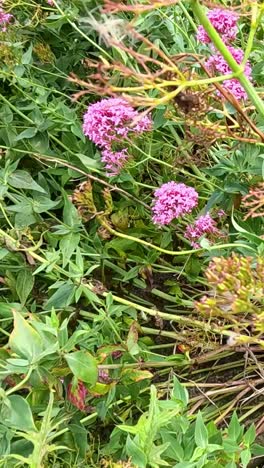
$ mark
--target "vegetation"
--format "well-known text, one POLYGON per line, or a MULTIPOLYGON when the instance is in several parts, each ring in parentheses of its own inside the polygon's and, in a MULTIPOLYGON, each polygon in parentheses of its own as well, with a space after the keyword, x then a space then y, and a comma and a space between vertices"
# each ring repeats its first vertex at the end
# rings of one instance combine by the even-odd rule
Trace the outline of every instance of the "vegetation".
POLYGON ((263 466, 264 299, 264 161, 263 46, 264 2, 229 1, 133 0, 124 2, 87 0, 4 0, 0 6, 0 115, 0 385, 0 467, 52 467, 227 468, 263 466))

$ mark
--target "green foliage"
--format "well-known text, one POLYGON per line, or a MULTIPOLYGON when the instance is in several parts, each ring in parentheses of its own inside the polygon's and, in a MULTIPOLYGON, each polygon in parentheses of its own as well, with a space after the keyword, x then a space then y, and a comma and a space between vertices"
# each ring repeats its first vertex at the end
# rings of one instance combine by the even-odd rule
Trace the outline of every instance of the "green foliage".
POLYGON ((195 419, 187 414, 187 392, 175 377, 172 390, 169 400, 158 400, 156 388, 151 386, 151 395, 149 409, 142 415, 134 426, 122 425, 112 433, 109 445, 106 447, 106 451, 115 450, 115 442, 119 439, 117 455, 124 459, 129 458, 135 466, 142 468, 149 467, 157 468, 161 466, 171 466, 179 468, 187 467, 191 468, 241 466, 246 468, 254 450, 255 430, 253 425, 246 431, 239 421, 235 412, 233 415, 230 424, 227 429, 222 430, 217 428, 212 422, 206 425, 200 412, 195 419), (127 434, 124 441, 123 431, 127 434))
MULTIPOLYGON (((241 104, 240 112, 230 103, 217 97, 213 85, 188 86, 187 96, 199 95, 205 108, 194 113, 184 113, 176 99, 156 103, 151 110, 154 130, 129 143, 130 162, 118 176, 108 177, 101 161, 101 151, 82 132, 82 116, 88 105, 101 99, 111 85, 126 89, 140 83, 144 73, 148 74, 148 88, 140 91, 140 110, 145 111, 144 99, 157 99, 160 91, 151 88, 153 73, 162 81, 157 62, 166 58, 166 80, 174 79, 169 72, 172 63, 176 64, 185 80, 209 79, 200 63, 210 54, 206 45, 198 45, 195 36, 196 20, 188 1, 149 10, 135 16, 133 12, 101 13, 102 2, 77 0, 63 1, 6 0, 1 7, 14 16, 6 31, 0 31, 0 413, 0 468, 23 467, 122 467, 223 468, 247 467, 252 458, 264 456, 261 443, 263 376, 261 369, 264 343, 262 270, 256 270, 264 254, 263 217, 253 216, 243 198, 263 180, 263 119, 249 103, 241 104), (151 214, 154 189, 171 180, 194 187, 199 194, 199 205, 192 213, 160 229, 152 223, 151 214), (186 226, 208 211, 216 221, 219 233, 216 237, 201 236, 197 251, 184 236, 186 226), (126 21, 132 19, 137 32, 154 44, 150 47, 139 36, 128 33, 126 21), (101 90, 92 61, 100 63, 99 72, 104 74, 101 90), (214 277, 204 274, 213 272, 214 257, 219 257, 220 268, 214 277), (237 351, 229 342, 233 337, 240 347, 237 351), (238 264, 231 259, 250 257, 238 264), (141 54, 142 62, 138 63, 134 51, 141 54), (124 41, 118 45, 110 42, 118 38, 124 41), (230 263, 227 273, 221 266, 230 263), (92 93, 88 82, 94 79, 92 93), (226 210, 221 218, 218 210, 226 210)), ((260 26, 255 33, 251 53, 255 90, 263 92, 263 33, 260 26)), ((245 47, 250 29, 249 10, 236 1, 241 17, 237 46, 245 47)), ((162 92, 166 98, 167 86, 162 92)))

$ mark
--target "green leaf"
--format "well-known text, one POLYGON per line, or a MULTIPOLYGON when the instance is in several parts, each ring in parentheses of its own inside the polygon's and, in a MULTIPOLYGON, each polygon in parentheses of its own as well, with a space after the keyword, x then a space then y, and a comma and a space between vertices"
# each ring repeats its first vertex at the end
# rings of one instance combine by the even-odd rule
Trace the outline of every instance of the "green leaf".
POLYGON ((129 435, 128 435, 126 443, 126 451, 128 455, 132 459, 132 463, 139 468, 146 468, 148 460, 145 454, 142 450, 139 445, 138 445, 133 441, 129 435))
POLYGON ((69 429, 71 432, 73 436, 75 443, 76 449, 80 457, 84 459, 86 458, 88 447, 88 443, 87 430, 80 424, 82 423, 71 424, 69 425, 69 429))
POLYGON ((100 298, 92 291, 87 287, 84 285, 82 285, 82 292, 88 300, 90 303, 94 303, 93 302, 98 304, 102 304, 102 302, 100 298))
POLYGON ((242 464, 242 466, 243 468, 247 468, 249 463, 251 459, 251 451, 249 449, 245 449, 243 450, 242 451, 240 455, 242 464))
POLYGON ((33 44, 31 43, 28 49, 23 55, 21 61, 22 64, 25 65, 30 64, 32 60, 32 56, 33 44))
POLYGON ((6 425, 25 432, 32 431, 36 431, 36 429, 33 418, 32 414, 31 409, 27 401, 22 397, 18 395, 12 395, 8 397, 10 405, 8 413, 5 418, 5 423, 6 425))
POLYGON ((76 287, 73 283, 69 282, 70 283, 66 283, 59 287, 55 293, 50 297, 45 306, 46 309, 49 310, 53 308, 56 309, 62 309, 67 306, 70 305, 74 296, 75 291, 76 287))
POLYGON ((8 318, 13 319, 13 310, 17 310, 16 311, 21 313, 24 312, 25 314, 26 310, 26 309, 23 308, 20 303, 8 303, 0 302, 0 317, 3 318, 8 318))
POLYGON ((92 355, 85 351, 77 351, 77 352, 66 354, 65 358, 71 370, 75 377, 76 377, 80 380, 93 386, 97 382, 98 376, 98 368, 96 359, 92 355))
POLYGON ((153 378, 153 374, 150 372, 146 370, 140 370, 128 368, 125 369, 121 371, 121 380, 123 385, 128 385, 134 382, 140 382, 140 381, 153 378))
POLYGON ((20 141, 20 140, 33 138, 36 134, 37 132, 37 128, 33 127, 30 127, 28 128, 20 133, 20 134, 16 136, 15 141, 20 141))
POLYGON ((188 392, 184 386, 180 384, 179 380, 175 377, 174 377, 173 381, 173 385, 172 394, 171 396, 172 400, 180 401, 183 403, 184 407, 187 407, 189 399, 188 394, 188 392))
POLYGON ((60 243, 60 247, 62 252, 63 260, 63 268, 65 268, 72 256, 78 245, 80 241, 80 234, 78 233, 70 232, 70 233, 66 235, 61 239, 60 243))
POLYGON ((251 425, 244 435, 243 440, 246 446, 248 447, 255 441, 256 435, 256 430, 254 424, 251 424, 251 425))
POLYGON ((203 421, 202 413, 200 412, 198 412, 198 413, 195 425, 195 442, 197 446, 198 447, 203 448, 203 449, 207 447, 208 443, 208 432, 205 425, 203 421))
POLYGON ((138 326, 137 322, 134 321, 130 327, 126 343, 128 351, 132 357, 133 356, 139 354, 140 348, 139 350, 138 341, 138 326))
POLYGON ((64 223, 68 226, 76 228, 80 223, 80 217, 78 212, 74 205, 71 202, 68 197, 66 193, 63 194, 64 198, 64 201, 63 218, 64 223))
POLYGON ((20 313, 13 310, 14 322, 14 327, 12 332, 9 338, 9 346, 13 352, 22 357, 27 358, 29 362, 35 361, 38 356, 43 352, 44 348, 44 344, 41 337, 33 327, 24 319, 20 313))
POLYGON ((91 169, 89 168, 96 169, 100 169, 101 167, 101 166, 100 162, 96 161, 96 160, 89 157, 83 154, 76 154, 76 155, 86 169, 91 169))
POLYGON ((236 412, 234 412, 231 419, 228 429, 228 434, 231 440, 234 441, 240 441, 241 436, 243 432, 243 427, 240 425, 236 412))
POLYGON ((17 170, 9 176, 8 180, 8 184, 15 188, 36 190, 36 191, 45 193, 45 190, 35 182, 28 172, 21 170, 17 170))
POLYGON ((32 271, 26 268, 25 269, 20 271, 18 274, 16 282, 16 290, 19 298, 21 302, 22 306, 25 305, 27 299, 34 286, 35 277, 32 275, 32 271))

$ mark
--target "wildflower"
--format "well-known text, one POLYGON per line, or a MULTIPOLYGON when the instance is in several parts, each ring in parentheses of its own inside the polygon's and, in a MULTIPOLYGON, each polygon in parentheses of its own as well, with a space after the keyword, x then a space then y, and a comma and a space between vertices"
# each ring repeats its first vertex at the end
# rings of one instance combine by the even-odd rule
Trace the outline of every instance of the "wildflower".
MULTIPOLYGON (((225 60, 219 52, 215 52, 206 62, 205 65, 210 69, 219 73, 223 75, 227 75, 232 73, 231 69, 225 60)), ((244 89, 238 80, 234 78, 227 80, 223 81, 222 85, 226 90, 230 92, 239 100, 248 98, 244 89)), ((228 49, 231 54, 238 64, 242 63, 244 56, 244 52, 240 49, 229 46, 228 49)), ((247 78, 251 80, 253 78, 251 77, 252 69, 250 63, 247 61, 245 65, 244 73, 247 78)))
POLYGON ((136 110, 123 98, 111 98, 103 100, 89 106, 84 116, 83 127, 83 133, 87 136, 97 145, 103 149, 102 156, 102 160, 106 165, 108 171, 108 175, 117 175, 125 165, 128 159, 128 148, 123 148, 117 151, 113 149, 113 146, 123 146, 123 142, 128 136, 140 134, 151 129, 152 122, 148 116, 142 115, 136 110))
POLYGON ((198 248, 199 246, 196 241, 203 235, 206 234, 215 234, 219 232, 216 226, 216 222, 212 219, 209 213, 205 215, 200 216, 195 222, 194 225, 188 225, 185 232, 184 237, 189 240, 194 248, 198 248))
POLYGON ((108 99, 104 99, 89 106, 84 116, 83 130, 84 134, 90 138, 95 144, 102 148, 110 149, 113 142, 121 142, 131 133, 139 134, 151 128, 151 120, 146 116, 140 117, 140 113, 134 109, 124 98, 110 98, 108 99))
MULTIPOLYGON (((2 27, 2 32, 6 32, 7 28, 7 26, 11 21, 13 17, 13 15, 5 12, 0 5, 0 27, 2 27)), ((1 6, 1 1, 0 4, 1 6)))
POLYGON ((129 157, 127 148, 124 149, 120 151, 114 152, 108 149, 107 149, 102 152, 102 160, 105 164, 105 169, 107 170, 107 174, 110 176, 118 175, 127 162, 128 158, 129 157))
POLYGON ((169 224, 174 219, 176 219, 185 214, 191 212, 198 202, 198 194, 194 188, 187 186, 183 183, 177 183, 173 181, 161 185, 161 187, 154 192, 154 204, 152 208, 153 214, 153 220, 154 224, 165 225, 169 224))
POLYGON ((78 385, 74 388, 72 383, 69 384, 67 390, 67 397, 71 404, 78 408, 81 411, 85 411, 86 408, 85 399, 88 393, 86 388, 82 381, 78 381, 78 385))
MULTIPOLYGON (((237 25, 238 15, 232 11, 217 8, 209 11, 207 15, 208 18, 216 30, 221 36, 223 41, 226 43, 228 43, 235 40, 238 30, 237 25)), ((197 34, 197 40, 205 44, 210 44, 211 40, 208 35, 203 26, 199 26, 197 34)))

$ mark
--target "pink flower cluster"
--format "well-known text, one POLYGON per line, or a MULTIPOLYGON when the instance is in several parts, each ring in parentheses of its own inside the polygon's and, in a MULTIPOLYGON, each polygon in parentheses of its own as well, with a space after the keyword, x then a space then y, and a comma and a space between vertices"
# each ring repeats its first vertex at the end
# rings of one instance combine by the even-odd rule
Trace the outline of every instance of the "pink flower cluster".
POLYGON ((185 214, 190 213, 195 206, 197 206, 198 200, 198 194, 194 188, 187 186, 183 183, 177 183, 172 181, 164 184, 154 192, 154 203, 152 209, 153 213, 153 217, 152 217, 154 224, 167 225, 174 219, 176 219, 185 214))
POLYGON ((128 156, 128 152, 127 147, 117 151, 113 150, 113 145, 123 145, 124 140, 133 135, 138 135, 151 129, 152 124, 151 120, 148 116, 142 115, 136 110, 123 98, 107 98, 89 106, 84 116, 83 127, 83 133, 87 136, 97 145, 103 150, 102 155, 102 160, 105 164, 110 175, 117 175, 127 162, 128 156))
MULTIPOLYGON (((229 43, 231 41, 235 40, 238 30, 237 25, 238 15, 232 11, 216 8, 209 11, 207 15, 208 18, 216 30, 222 37, 222 38, 225 43, 229 43)), ((199 26, 197 34, 197 40, 208 45, 211 41, 205 30, 203 26, 199 26)))
POLYGON ((199 244, 197 242, 202 235, 207 234, 216 234, 220 232, 217 228, 216 223, 211 217, 209 213, 205 214, 207 215, 203 215, 198 218, 193 225, 188 225, 185 232, 184 237, 190 241, 192 246, 195 248, 199 248, 199 244))
MULTIPOLYGON (((226 43, 230 52, 238 64, 242 63, 244 56, 243 50, 232 47, 230 43, 236 39, 238 29, 237 25, 238 15, 232 11, 216 8, 209 11, 207 15, 208 18, 216 30, 221 36, 222 40, 226 43)), ((213 48, 213 55, 207 60, 205 64, 211 71, 219 73, 223 75, 227 75, 233 73, 222 55, 213 48)), ((225 89, 233 94, 237 100, 247 99, 247 95, 244 89, 238 80, 234 78, 223 81, 222 85, 225 89)), ((203 26, 199 26, 197 36, 197 40, 206 44, 210 44, 211 41, 203 26)), ((244 74, 251 80, 251 75, 252 71, 250 63, 246 62, 244 74)), ((222 93, 217 92, 218 96, 222 93)))
POLYGON ((5 32, 7 30, 7 26, 11 21, 13 17, 13 15, 5 12, 2 7, 2 3, 0 0, 0 25, 2 32, 5 32))
MULTIPOLYGON (((219 52, 215 52, 215 54, 208 59, 205 64, 210 70, 215 71, 223 75, 231 74, 232 72, 225 60, 219 52)), ((248 98, 244 89, 238 80, 234 78, 223 81, 223 86, 230 92, 239 100, 248 98)), ((240 49, 235 48, 231 46, 227 46, 229 51, 238 64, 242 63, 244 56, 244 52, 240 49)), ((244 73, 251 81, 251 77, 252 69, 250 63, 247 61, 245 66, 244 73)))

